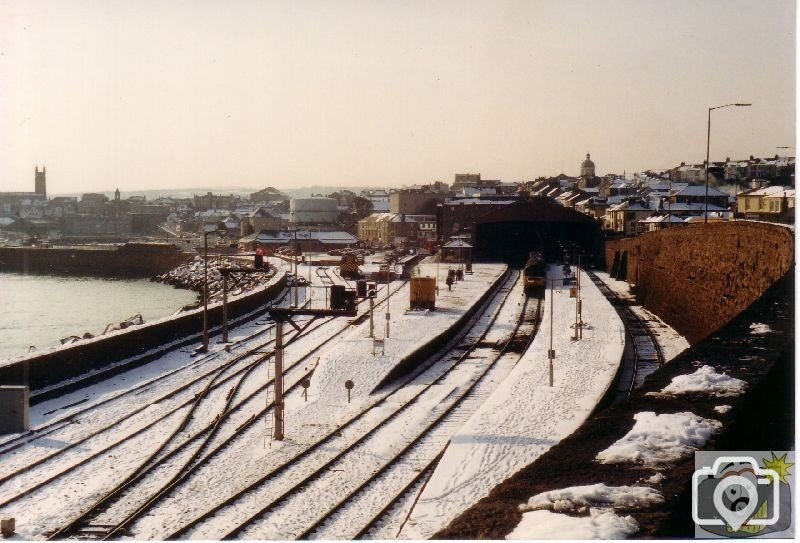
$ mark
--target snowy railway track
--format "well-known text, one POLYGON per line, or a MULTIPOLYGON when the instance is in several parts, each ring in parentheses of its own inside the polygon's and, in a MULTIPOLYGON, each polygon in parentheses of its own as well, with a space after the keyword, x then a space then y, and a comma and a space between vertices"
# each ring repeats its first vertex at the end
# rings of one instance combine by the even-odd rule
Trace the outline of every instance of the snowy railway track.
POLYGON ((190 423, 202 400, 212 394, 226 392, 225 386, 235 379, 240 378, 234 385, 236 389, 242 377, 253 371, 263 359, 264 349, 272 341, 259 345, 213 369, 175 388, 131 413, 124 413, 116 420, 99 429, 72 441, 66 446, 30 462, 27 454, 18 454, 25 465, 3 476, 0 480, 5 486, 11 480, 17 487, 17 494, 3 498, 0 506, 5 507, 27 496, 33 492, 80 469, 85 469, 93 462, 132 441, 141 439, 147 432, 160 433, 165 425, 174 424, 182 411, 186 412, 174 431, 163 442, 157 452, 143 462, 134 472, 142 470, 150 463, 180 434, 185 434, 190 423), (177 405, 170 405, 166 413, 132 425, 132 415, 141 413, 146 417, 148 408, 169 400, 174 400, 177 405), (236 365, 255 356, 256 361, 246 362, 241 368, 236 365), (99 444, 90 443, 94 439, 100 440, 99 444), (55 469, 45 470, 52 463, 55 469), (117 436, 111 433, 118 430, 117 436))
MULTIPOLYGON (((219 410, 211 423, 195 431, 193 436, 184 440, 169 452, 158 456, 165 450, 164 446, 147 459, 122 482, 110 491, 87 510, 51 535, 51 539, 74 537, 108 538, 125 533, 125 527, 134 521, 185 480, 201 466, 217 455, 243 431, 253 426, 274 404, 268 405, 249 416, 240 417, 235 428, 207 454, 203 456, 224 422, 229 422, 230 417, 248 403, 257 403, 258 397, 272 383, 272 379, 251 392, 236 405, 232 405, 243 381, 265 359, 272 353, 262 351, 264 344, 248 352, 262 355, 259 359, 237 372, 240 378, 228 392, 225 398, 223 407, 219 410), (144 502, 137 494, 136 487, 149 477, 165 479, 165 471, 173 475, 166 484, 160 482, 156 491, 146 489, 138 494, 145 496, 144 502), (114 511, 109 515, 107 511, 121 501, 125 501, 127 509, 122 512, 114 511), (131 512, 130 502, 141 504, 131 512)), ((292 371, 338 334, 337 330, 286 369, 292 371)), ((289 392, 299 387, 300 381, 311 376, 304 368, 301 374, 287 390, 289 392)), ((183 422, 167 441, 185 432, 187 422, 183 422)), ((309 321, 287 344, 293 343, 313 321, 309 321)), ((191 421, 191 409, 184 421, 191 421)))
POLYGON ((616 392, 613 399, 614 403, 627 399, 635 389, 639 387, 650 373, 663 366, 664 362, 664 356, 654 333, 645 320, 635 313, 621 297, 611 289, 595 274, 588 270, 584 270, 603 295, 607 298, 622 320, 630 340, 630 348, 623 357, 624 362, 620 370, 616 392))
POLYGON ((328 272, 328 267, 319 267, 316 269, 316 273, 320 280, 322 285, 327 287, 335 284, 333 280, 330 276, 328 272))
MULTIPOLYGON (((71 411, 47 423, 28 430, 0 442, 0 457, 34 441, 49 436, 54 432, 74 422, 76 418, 92 411, 96 412, 98 408, 141 393, 146 390, 161 382, 165 382, 183 372, 195 370, 199 367, 223 357, 226 351, 215 351, 195 359, 191 362, 143 382, 120 393, 86 405, 78 410, 71 411)), ((232 343, 230 347, 231 351, 235 350, 264 334, 273 330, 274 325, 270 325, 250 334, 243 338, 232 343)), ((44 414, 46 415, 85 403, 85 401, 80 401, 71 405, 63 406, 44 414)), ((60 387, 56 386, 45 390, 46 394, 51 395, 58 392, 60 387)), ((288 289, 277 300, 280 304, 287 297, 288 289)), ((31 394, 31 405, 36 403, 37 392, 31 394)), ((148 406, 129 413, 127 416, 133 416, 148 406)), ((203 374, 200 378, 205 377, 218 368, 212 368, 209 372, 203 374)), ((258 346, 262 348, 273 342, 269 341, 258 346)), ((4 481, 0 477, 0 485, 4 481)))
MULTIPOLYGON (((255 355, 262 354, 262 350, 273 344, 275 340, 267 340, 228 360, 220 359, 227 351, 220 351, 213 353, 128 389, 123 392, 90 404, 76 411, 69 412, 63 417, 22 434, 15 439, 4 443, 0 451, 0 458, 4 469, 0 470, 0 484, 4 484, 14 477, 61 455, 67 451, 84 445, 90 440, 112 430, 119 428, 122 424, 131 425, 132 418, 151 410, 153 405, 162 405, 162 402, 178 399, 181 394, 188 396, 193 394, 192 388, 201 385, 203 381, 255 355), (113 413, 111 421, 83 435, 70 434, 62 436, 54 434, 60 430, 74 426, 80 428, 81 416, 95 415, 115 403, 123 405, 123 411, 113 413), (38 456, 31 451, 10 457, 6 456, 26 445, 37 445, 36 441, 44 438, 53 439, 61 438, 70 444, 51 452, 47 446, 41 448, 42 455, 38 456), (188 380, 177 386, 169 382, 182 374, 186 372, 188 380), (200 369, 205 365, 217 361, 222 364, 200 369), (153 397, 145 399, 140 396, 148 392, 153 397), (23 464, 15 463, 14 456, 18 456, 23 464), (158 387, 168 388, 164 393, 158 387)), ((263 330, 251 334, 233 347, 235 349, 274 327, 270 326, 263 330)), ((139 428, 140 432, 158 422, 164 420, 165 416, 155 419, 150 425, 139 428)), ((178 409, 188 404, 188 400, 174 408, 178 409)), ((0 506, 6 505, 9 501, 0 501, 0 506)))
MULTIPOLYGON (((240 535, 273 538, 303 537, 322 527, 339 510, 346 507, 354 495, 376 487, 369 482, 377 475, 390 473, 395 465, 411 466, 410 483, 404 483, 399 495, 389 501, 396 502, 419 478, 418 469, 424 472, 441 452, 452 434, 469 415, 457 410, 465 401, 482 402, 484 397, 478 388, 515 336, 511 334, 498 354, 485 353, 484 358, 491 358, 488 363, 481 362, 477 352, 493 350, 483 342, 508 298, 508 286, 501 302, 493 314, 480 316, 469 331, 477 334, 471 345, 464 347, 460 356, 440 359, 443 364, 430 363, 423 372, 412 376, 318 441, 278 466, 202 515, 169 535, 168 539, 204 537, 231 539, 240 535), (281 532, 264 534, 258 530, 259 521, 268 510, 274 518, 280 508, 291 509, 293 503, 309 499, 313 501, 332 489, 341 489, 345 482, 336 480, 338 473, 352 473, 363 467, 364 457, 357 452, 373 446, 377 443, 395 442, 395 447, 403 446, 400 451, 395 451, 391 461, 361 474, 358 488, 352 489, 344 500, 340 495, 328 496, 328 504, 312 506, 312 511, 327 510, 300 534, 281 532), (427 419, 426 426, 404 442, 396 443, 404 424, 420 417, 427 419), (464 381, 463 375, 455 380, 462 381, 461 386, 449 385, 446 380, 463 367, 471 368, 476 372, 464 381), (406 461, 415 454, 427 458, 428 465, 419 468, 419 460, 406 461), (340 438, 352 440, 330 457, 340 438), (208 529, 220 529, 224 524, 226 532, 208 533, 208 529), (414 386, 406 386, 418 378, 423 380, 414 386), (437 435, 429 432, 433 427, 441 432, 437 435), (305 496, 304 490, 313 496, 305 496)), ((497 295, 488 301, 483 311, 499 299, 497 295)), ((372 523, 381 521, 382 512, 372 523)), ((379 504, 386 497, 381 493, 379 504)), ((334 537, 343 537, 338 532, 334 537)))
MULTIPOLYGON (((296 539, 359 539, 373 534, 375 529, 389 523, 395 508, 412 493, 415 497, 422 488, 417 488, 421 480, 427 480, 444 454, 450 439, 486 399, 493 390, 491 386, 481 388, 496 363, 520 340, 529 346, 541 323, 542 300, 537 298, 532 317, 528 315, 527 310, 530 299, 526 297, 514 330, 502 347, 492 358, 474 382, 448 407, 431 422, 428 427, 373 476, 342 500, 323 517, 299 535, 296 539), (375 503, 382 503, 386 504, 355 532, 352 528, 353 512, 373 508, 375 503), (387 479, 391 488, 391 498, 387 499, 387 479), (528 330, 526 325, 532 325, 528 330)), ((526 350, 521 349, 517 361, 526 350)))

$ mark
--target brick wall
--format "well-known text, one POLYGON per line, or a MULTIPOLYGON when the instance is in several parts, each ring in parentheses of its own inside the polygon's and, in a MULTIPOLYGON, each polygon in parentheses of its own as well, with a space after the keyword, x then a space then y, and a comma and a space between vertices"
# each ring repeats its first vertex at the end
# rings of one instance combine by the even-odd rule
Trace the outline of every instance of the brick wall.
POLYGON ((746 308, 794 265, 794 236, 790 230, 782 226, 756 222, 736 221, 727 223, 700 224, 652 232, 633 238, 606 241, 605 249, 607 271, 634 285, 638 300, 644 307, 658 315, 684 336, 693 344, 713 333, 746 308))

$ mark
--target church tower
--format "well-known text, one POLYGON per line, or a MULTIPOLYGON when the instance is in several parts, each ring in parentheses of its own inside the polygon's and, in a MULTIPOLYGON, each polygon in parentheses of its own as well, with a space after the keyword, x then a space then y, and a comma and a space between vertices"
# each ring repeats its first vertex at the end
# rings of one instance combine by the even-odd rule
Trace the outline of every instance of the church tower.
POLYGON ((46 196, 46 169, 44 166, 41 172, 38 169, 38 165, 35 168, 35 193, 39 195, 46 196))
POLYGON ((595 164, 591 161, 589 153, 587 151, 586 158, 582 163, 580 169, 580 177, 595 177, 595 164))

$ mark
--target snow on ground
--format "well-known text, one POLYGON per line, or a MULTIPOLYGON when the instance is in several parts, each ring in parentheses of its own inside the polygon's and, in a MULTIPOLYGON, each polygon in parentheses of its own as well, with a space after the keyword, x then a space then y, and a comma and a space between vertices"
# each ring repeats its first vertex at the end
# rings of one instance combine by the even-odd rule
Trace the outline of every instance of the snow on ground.
POLYGON ((613 509, 639 509, 662 503, 665 498, 657 491, 649 487, 639 486, 610 487, 602 483, 591 485, 577 486, 540 493, 530 498, 527 503, 519 506, 520 510, 524 512, 522 520, 505 539, 619 539, 635 534, 639 528, 638 523, 630 516, 621 517, 614 513, 613 509), (585 516, 572 516, 560 514, 564 512, 569 513, 589 513, 585 516))
MULTIPOLYGON (((344 387, 344 380, 352 380, 355 385, 351 392, 351 401, 358 403, 367 396, 396 365, 415 350, 445 331, 459 319, 496 280, 504 270, 506 266, 487 264, 474 264, 472 275, 466 275, 464 280, 456 283, 450 292, 446 289, 442 280, 434 311, 408 311, 409 286, 404 287, 396 296, 392 296, 388 309, 390 315, 389 326, 389 336, 385 338, 387 305, 376 306, 374 318, 374 333, 376 338, 384 340, 383 355, 379 350, 373 356, 373 341, 369 336, 369 320, 352 328, 322 355, 312 378, 308 396, 308 402, 322 400, 332 408, 341 406, 347 399, 344 387)), ((420 276, 436 276, 436 265, 420 265, 420 276)), ((442 265, 440 272, 443 280, 447 270, 442 265)))
MULTIPOLYGON (((637 305, 628 306, 636 315, 645 320, 655 336, 666 362, 671 360, 690 346, 685 337, 681 335, 657 316, 641 306, 637 305)), ((635 297, 630 292, 630 284, 624 281, 614 279, 608 273, 595 270, 594 273, 614 292, 624 299, 634 301, 635 297)))
POLYGON ((721 405, 713 407, 714 411, 718 413, 723 414, 727 413, 732 407, 733 406, 727 405, 721 405))
POLYGON ((660 484, 666 477, 664 474, 660 472, 656 472, 656 473, 648 478, 645 479, 645 482, 652 484, 660 484))
POLYGON ((711 394, 719 397, 736 396, 742 393, 747 387, 747 382, 731 377, 723 373, 718 374, 712 366, 704 365, 692 374, 675 376, 670 383, 658 393, 648 393, 648 395, 677 395, 689 393, 700 393, 711 394))
POLYGON ((505 539, 510 540, 562 539, 576 540, 601 539, 624 539, 636 533, 639 529, 638 523, 630 516, 619 517, 613 511, 597 509, 591 509, 588 517, 576 517, 542 510, 526 512, 518 525, 505 539))
POLYGON ((628 486, 610 487, 602 483, 597 484, 577 486, 540 493, 530 498, 526 504, 520 505, 520 510, 524 511, 543 510, 551 510, 557 512, 572 512, 583 513, 591 507, 609 507, 629 509, 647 507, 651 505, 663 503, 664 499, 662 495, 653 488, 641 486, 628 486))
MULTIPOLYGON (((247 463, 264 463, 264 458, 281 456, 282 448, 296 449, 320 432, 314 430, 326 422, 339 423, 371 389, 380 377, 375 370, 386 372, 406 354, 448 327, 464 314, 505 269, 499 265, 474 266, 474 274, 457 283, 450 292, 440 291, 437 311, 405 313, 408 303, 408 287, 398 281, 393 282, 391 304, 391 336, 387 341, 384 356, 371 358, 372 344, 362 340, 368 333, 368 323, 348 327, 347 319, 335 319, 325 327, 326 318, 313 324, 322 332, 304 335, 286 350, 287 368, 304 352, 321 344, 322 339, 345 328, 334 344, 326 346, 319 351, 320 363, 316 377, 327 375, 327 384, 320 386, 321 380, 315 379, 310 390, 308 405, 296 394, 291 394, 287 407, 287 441, 269 444, 259 431, 255 432, 259 443, 251 443, 244 456, 226 455, 207 469, 203 481, 192 485, 191 499, 165 501, 164 509, 175 508, 174 515, 163 515, 160 509, 149 516, 151 529, 162 528, 157 533, 167 533, 173 519, 209 509, 230 486, 236 486, 247 463), (322 371, 332 356, 347 362, 339 374, 322 371), (348 405, 343 383, 346 378, 354 379, 353 405, 348 405), (317 409, 302 409, 315 403, 324 405, 317 409), (326 401, 313 402, 315 395, 326 401), (354 349, 353 344, 361 344, 361 349, 354 349)), ((160 443, 146 434, 77 472, 67 480, 47 485, 27 499, 13 503, 13 513, 17 520, 19 533, 28 538, 41 537, 44 531, 73 517, 95 496, 130 471, 135 461, 160 443)), ((243 347, 250 348, 275 336, 268 332, 248 341, 249 334, 265 330, 263 317, 231 331, 231 339, 244 341, 234 345, 230 354, 212 338, 207 357, 192 358, 186 348, 170 352, 157 360, 100 383, 32 407, 31 418, 35 425, 47 423, 55 418, 71 421, 76 410, 121 395, 132 386, 156 380, 165 372, 176 371, 175 375, 159 382, 157 389, 162 391, 182 381, 182 373, 196 374, 200 369, 219 364, 241 352, 243 347)), ((61 429, 58 440, 43 440, 31 447, 62 448, 89 431, 96 424, 128 416, 127 412, 144 402, 151 402, 160 394, 155 391, 138 393, 132 401, 119 400, 82 416, 80 422, 61 429)), ((385 323, 385 310, 382 305, 376 312, 376 329, 378 337, 382 337, 385 323)), ((267 377, 262 367, 246 385, 250 389, 253 382, 263 383, 267 377)), ((164 406, 154 402, 140 417, 155 416, 164 406)), ((289 384, 307 370, 302 363, 294 373, 286 372, 289 384)), ((385 297, 385 286, 379 289, 379 301, 385 297)), ((434 274, 437 268, 433 266, 421 272, 434 274)), ((155 480, 144 485, 149 489, 156 484, 155 480)), ((287 327, 287 336, 294 336, 294 331, 287 327)), ((125 425, 126 432, 136 430, 129 425, 125 425)), ((210 401, 209 410, 220 402, 210 401)), ((169 430, 164 422, 161 431, 169 430)), ((315 285, 321 281, 312 276, 315 285)))
POLYGON ((596 458, 603 463, 634 463, 655 466, 675 462, 692 451, 703 446, 712 435, 722 427, 720 422, 700 417, 690 412, 685 412, 670 414, 657 414, 653 412, 641 412, 634 415, 635 424, 631 430, 619 440, 598 454, 596 458))
POLYGON ((771 328, 767 324, 759 323, 754 323, 750 325, 750 333, 753 335, 761 335, 766 334, 772 332, 771 328))
MULTIPOLYGON (((553 387, 548 387, 548 359, 551 292, 547 290, 542 325, 530 348, 507 378, 453 438, 401 533, 400 538, 427 539, 467 508, 489 493, 496 485, 533 461, 559 441, 569 435, 587 418, 611 384, 619 366, 624 346, 624 326, 614 310, 587 276, 582 276, 582 315, 585 326, 582 340, 572 341, 576 300, 570 298, 568 288, 554 290, 553 346, 556 352, 553 387)), ((561 279, 561 268, 553 265, 548 273, 549 278, 561 279)))

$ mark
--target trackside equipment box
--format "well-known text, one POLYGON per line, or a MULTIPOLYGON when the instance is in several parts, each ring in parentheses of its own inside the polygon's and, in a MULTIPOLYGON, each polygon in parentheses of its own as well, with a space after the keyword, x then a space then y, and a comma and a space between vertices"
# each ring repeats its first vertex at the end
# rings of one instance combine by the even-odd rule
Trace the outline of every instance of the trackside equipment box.
POLYGON ((29 427, 29 388, 25 386, 0 386, 0 434, 18 433, 26 431, 29 427))

